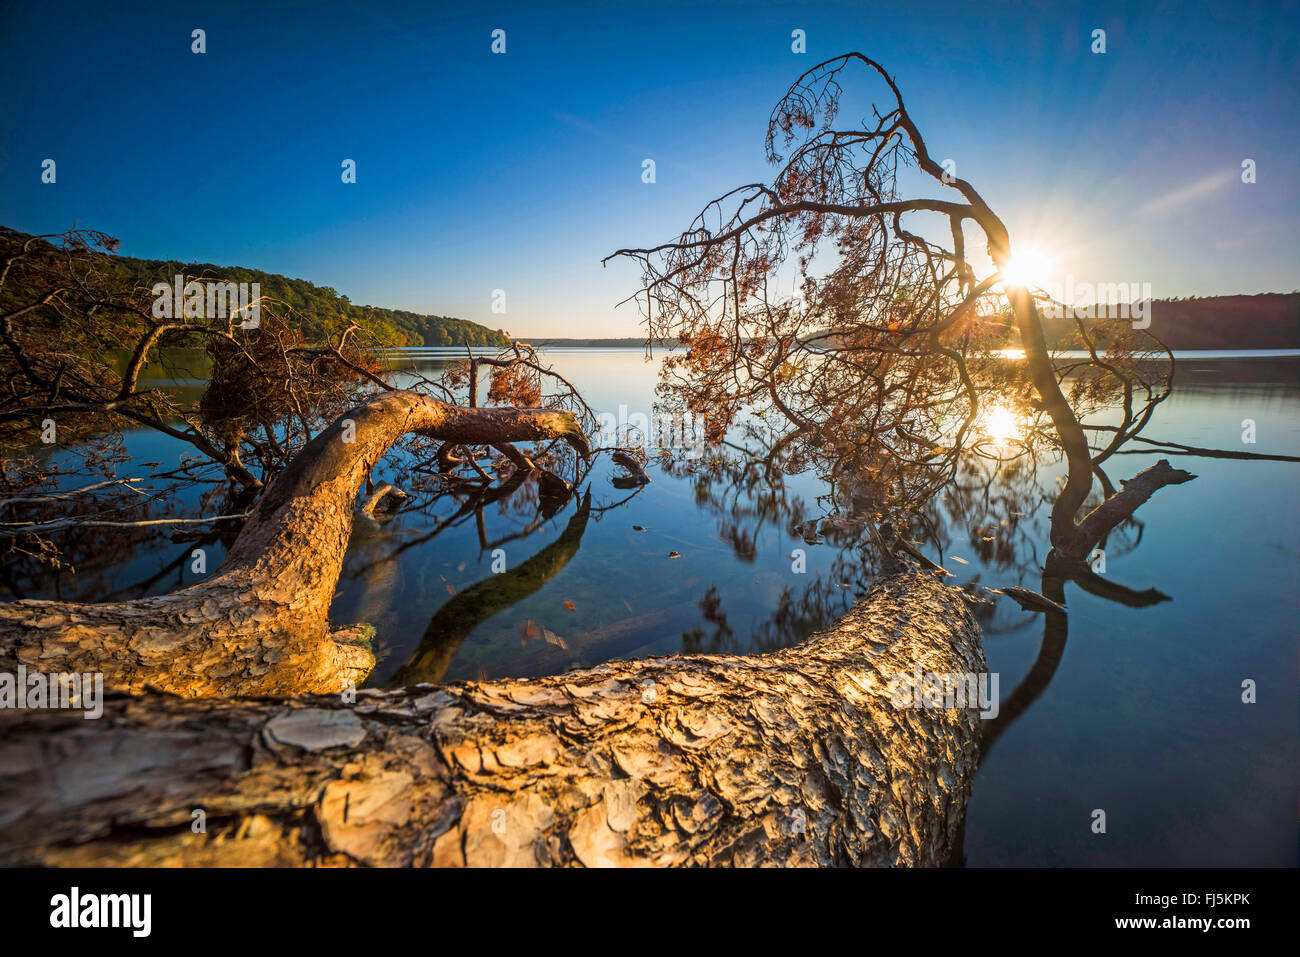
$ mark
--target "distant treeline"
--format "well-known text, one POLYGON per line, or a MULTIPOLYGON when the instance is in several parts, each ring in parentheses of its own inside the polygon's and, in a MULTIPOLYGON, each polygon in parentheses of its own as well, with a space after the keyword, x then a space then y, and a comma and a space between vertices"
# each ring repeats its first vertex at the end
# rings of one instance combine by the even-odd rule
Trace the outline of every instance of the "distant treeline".
MULTIPOLYGON (((258 283, 263 300, 277 300, 290 306, 301 335, 309 342, 320 343, 336 335, 354 320, 365 327, 368 341, 384 346, 509 346, 509 340, 501 330, 493 330, 468 320, 355 304, 332 288, 282 275, 244 267, 156 260, 113 255, 99 257, 113 279, 125 289, 133 285, 150 287, 156 282, 171 282, 175 275, 182 274, 188 280, 218 280, 237 283, 258 283)), ((0 231, 8 239, 22 241, 28 236, 1 226, 0 231)))
MULTIPOLYGON (((1220 350, 1243 349, 1300 349, 1300 292, 1155 300, 1150 305, 1150 332, 1171 349, 1187 350, 1192 349, 1220 350)), ((1075 324, 1071 318, 1044 318, 1044 327, 1049 342, 1063 343, 1073 335, 1075 324)))
MULTIPOLYGON (((1155 300, 1150 305, 1150 332, 1170 348, 1179 350, 1300 349, 1300 292, 1292 292, 1155 300)), ((538 337, 529 340, 534 346, 591 347, 643 347, 647 343, 643 337, 593 339, 538 337)), ((1074 319, 1043 316, 1045 338, 1056 348, 1078 348, 1074 319)), ((655 348, 675 346, 676 340, 656 340, 655 348)))
MULTIPOLYGON (((355 320, 367 329, 367 341, 380 346, 509 346, 507 334, 467 320, 357 304, 330 287, 246 267, 154 260, 113 255, 101 257, 108 269, 124 288, 134 285, 148 286, 181 274, 190 279, 260 284, 262 298, 287 303, 304 339, 317 344, 333 337, 355 320)), ((1152 301, 1150 331, 1172 349, 1300 349, 1300 291, 1285 293, 1178 298, 1152 301)), ((646 339, 637 336, 613 338, 573 338, 539 337, 530 341, 536 346, 599 347, 644 347, 646 339)), ((1076 330, 1073 318, 1044 318, 1044 330, 1049 343, 1069 346, 1076 330)), ((0 225, 0 232, 6 239, 22 241, 28 236, 0 225)), ((676 339, 654 341, 655 348, 676 346, 676 339)))
POLYGON ((259 283, 263 299, 283 301, 291 307, 304 339, 311 342, 322 342, 338 333, 354 320, 364 325, 376 343, 395 346, 506 346, 510 343, 504 333, 464 319, 424 314, 354 303, 331 287, 317 285, 305 280, 243 267, 219 267, 214 265, 113 257, 129 267, 163 280, 178 273, 190 277, 218 277, 225 281, 259 283))
POLYGON ((450 317, 418 314, 402 310, 392 310, 366 306, 360 308, 368 314, 373 314, 392 324, 405 338, 405 345, 444 346, 509 346, 510 340, 502 330, 493 330, 471 321, 450 317))

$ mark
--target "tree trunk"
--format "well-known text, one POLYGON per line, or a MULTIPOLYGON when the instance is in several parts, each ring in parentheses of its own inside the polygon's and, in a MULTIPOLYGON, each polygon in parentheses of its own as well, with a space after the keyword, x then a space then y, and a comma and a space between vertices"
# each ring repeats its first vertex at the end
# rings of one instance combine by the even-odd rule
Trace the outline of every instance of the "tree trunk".
POLYGON ((361 680, 375 661, 362 628, 348 628, 331 632, 328 615, 349 540, 358 490, 379 458, 403 435, 414 432, 451 441, 477 444, 563 438, 586 454, 587 444, 575 417, 568 413, 507 408, 465 409, 411 391, 379 394, 342 417, 308 443, 262 495, 220 569, 211 579, 171 594, 112 604, 24 601, 0 604, 0 669, 14 671, 19 663, 41 672, 103 672, 108 687, 135 693, 150 687, 188 697, 335 692, 361 680))
POLYGON ((0 863, 87 865, 921 865, 943 863, 959 831, 978 758, 980 717, 974 708, 895 708, 889 683, 911 672, 976 674, 985 671, 979 628, 958 592, 917 571, 888 575, 836 625, 795 648, 758 656, 677 656, 611 664, 549 678, 414 686, 405 690, 285 699, 187 700, 164 695, 114 696, 97 722, 68 711, 0 712, 0 863))

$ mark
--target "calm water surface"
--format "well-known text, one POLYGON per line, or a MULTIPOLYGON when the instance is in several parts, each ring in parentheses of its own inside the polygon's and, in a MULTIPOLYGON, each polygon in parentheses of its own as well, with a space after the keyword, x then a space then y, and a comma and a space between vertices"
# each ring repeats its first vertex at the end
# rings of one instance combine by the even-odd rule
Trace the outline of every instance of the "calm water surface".
MULTIPOLYGON (((1300 753, 1297 706, 1298 464, 1164 456, 1200 476, 1189 484, 1162 490, 1137 513, 1140 524, 1107 542, 1105 577, 1122 601, 1067 586, 1068 634, 1044 635, 1044 620, 1003 598, 984 620, 986 657, 1005 701, 1014 693, 1024 710, 1001 716, 976 781, 966 824, 963 861, 971 865, 1295 865, 1296 791, 1300 753), (1092 811, 1106 811, 1107 834, 1091 833, 1092 811), (1258 704, 1241 703, 1245 679, 1256 681, 1258 704)), ((331 616, 336 623, 374 623, 381 662, 370 683, 541 675, 616 658, 683 652, 753 652, 788 646, 829 623, 867 590, 870 572, 854 535, 829 529, 807 539, 790 525, 821 514, 817 500, 826 488, 812 475, 791 476, 782 493, 740 487, 703 469, 674 476, 652 467, 653 482, 635 495, 610 483, 619 470, 602 457, 580 495, 549 517, 539 518, 530 487, 482 512, 458 515, 454 499, 381 521, 359 517, 331 616), (793 573, 791 552, 806 551, 807 573, 793 573), (508 571, 493 575, 494 553, 508 571)), ((1179 363, 1177 386, 1144 434, 1194 446, 1300 455, 1300 359, 1273 355, 1228 359, 1195 353, 1179 363), (1242 444, 1243 420, 1255 421, 1257 444, 1242 444)), ((1040 589, 1048 509, 1061 467, 1042 462, 1035 476, 1022 469, 949 489, 933 507, 934 538, 924 549, 965 581, 1040 589)), ((194 581, 187 559, 194 546, 158 535, 80 560, 77 572, 9 586, 9 595, 100 600, 161 593, 194 581)), ((555 349, 546 354, 597 411, 651 412, 658 365, 639 350, 555 349)), ((179 448, 162 436, 130 433, 126 447, 136 463, 175 463, 179 448)), ((1107 466, 1114 484, 1155 462, 1161 454, 1117 455, 1107 466)), ((441 368, 448 354, 420 349, 393 360, 428 374, 441 368)), ((166 504, 172 514, 200 509, 196 491, 188 490, 166 504)), ((225 554, 220 541, 204 543, 212 570, 225 554)), ((187 386, 201 388, 201 369, 187 386)))

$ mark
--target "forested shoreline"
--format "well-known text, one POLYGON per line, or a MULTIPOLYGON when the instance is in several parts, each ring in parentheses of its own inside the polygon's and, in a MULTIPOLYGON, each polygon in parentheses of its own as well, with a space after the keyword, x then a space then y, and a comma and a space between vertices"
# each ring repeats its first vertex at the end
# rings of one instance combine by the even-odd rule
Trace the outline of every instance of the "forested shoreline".
MULTIPOLYGON (((262 297, 286 304, 304 342, 322 343, 336 336, 354 322, 365 328, 375 344, 393 346, 504 346, 510 343, 503 331, 491 329, 469 320, 352 303, 349 298, 331 287, 247 267, 136 258, 127 256, 95 254, 104 260, 118 286, 150 286, 155 282, 172 282, 176 274, 191 280, 259 284, 262 297)), ((29 235, 0 225, 0 235, 17 242, 28 240, 29 235)))

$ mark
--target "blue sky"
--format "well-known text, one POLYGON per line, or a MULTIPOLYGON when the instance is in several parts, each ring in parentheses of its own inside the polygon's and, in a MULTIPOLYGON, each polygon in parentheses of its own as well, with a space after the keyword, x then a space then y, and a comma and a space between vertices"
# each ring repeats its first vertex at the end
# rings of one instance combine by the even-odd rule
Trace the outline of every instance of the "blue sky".
POLYGON ((772 176, 761 149, 770 108, 800 72, 836 54, 860 49, 892 71, 935 157, 952 159, 1007 223, 1017 247, 1042 247, 1057 270, 1087 281, 1151 282, 1155 296, 1292 290, 1300 286, 1300 74, 1296 4, 1118 4, 859 3, 417 4, 327 3, 144 5, 9 4, 0 11, 0 75, 8 93, 0 139, 0 223, 28 232, 57 232, 79 223, 118 236, 127 255, 252 266, 329 285, 358 302, 468 318, 527 337, 636 335, 636 308, 614 306, 637 287, 632 265, 599 261, 619 246, 648 244, 675 236, 707 200, 736 185, 772 176), (494 28, 506 29, 507 54, 489 52, 494 28), (808 53, 791 53, 791 30, 806 30, 808 53), (39 181, 44 158, 57 160, 57 183, 39 181), (490 313, 492 290, 506 290, 506 315, 490 313), (1107 30, 1107 53, 1089 51, 1095 28, 1107 30), (194 28, 206 29, 207 53, 190 52, 194 28), (340 182, 345 157, 357 161, 357 183, 340 182), (1257 183, 1240 182, 1240 163, 1256 160, 1257 183), (644 158, 656 161, 656 183, 640 181, 644 158))

